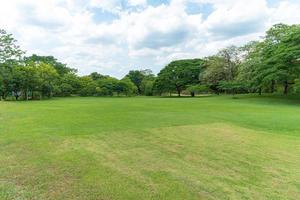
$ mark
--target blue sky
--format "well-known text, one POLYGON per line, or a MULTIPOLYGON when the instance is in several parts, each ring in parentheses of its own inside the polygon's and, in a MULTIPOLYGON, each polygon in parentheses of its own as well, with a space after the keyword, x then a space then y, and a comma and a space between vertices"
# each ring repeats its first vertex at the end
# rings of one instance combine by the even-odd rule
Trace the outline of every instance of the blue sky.
POLYGON ((78 69, 80 74, 88 74, 94 71, 104 74, 109 74, 121 78, 131 69, 139 69, 150 68, 156 73, 169 62, 176 59, 201 57, 211 55, 223 48, 230 45, 242 45, 250 41, 259 39, 272 24, 279 23, 285 23, 289 24, 300 23, 300 0, 294 0, 172 0, 42 0, 12 0, 1 2, 0 13, 0 27, 14 34, 22 48, 27 50, 27 54, 53 55, 70 66, 78 69))

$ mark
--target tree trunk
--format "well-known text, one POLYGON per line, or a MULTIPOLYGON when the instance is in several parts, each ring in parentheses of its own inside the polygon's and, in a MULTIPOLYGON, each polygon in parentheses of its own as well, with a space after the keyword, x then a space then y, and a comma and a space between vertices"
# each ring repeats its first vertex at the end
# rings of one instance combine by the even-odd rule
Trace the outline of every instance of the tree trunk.
POLYGON ((180 89, 177 89, 177 93, 179 97, 181 96, 181 92, 180 89))
POLYGON ((259 91, 259 95, 262 95, 262 88, 260 86, 259 91))
POLYGON ((195 96, 195 92, 191 92, 191 97, 194 97, 195 96))
POLYGON ((287 95, 288 93, 288 81, 285 81, 284 84, 284 95, 287 95))

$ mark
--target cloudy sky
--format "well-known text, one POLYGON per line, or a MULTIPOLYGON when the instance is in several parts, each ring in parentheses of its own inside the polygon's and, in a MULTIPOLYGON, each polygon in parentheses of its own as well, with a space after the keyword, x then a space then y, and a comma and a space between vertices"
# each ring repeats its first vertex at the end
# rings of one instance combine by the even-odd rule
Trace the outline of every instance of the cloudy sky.
POLYGON ((96 71, 103 74, 109 74, 120 78, 131 69, 151 68, 156 74, 167 62, 175 59, 200 57, 210 55, 217 52, 217 50, 232 44, 241 45, 251 40, 256 40, 263 36, 265 31, 273 24, 281 22, 289 24, 300 23, 300 0, 169 0, 1 0, 0 9, 0 27, 13 34, 23 49, 27 50, 27 54, 53 55, 63 62, 67 63, 70 67, 77 68, 81 75, 96 71))

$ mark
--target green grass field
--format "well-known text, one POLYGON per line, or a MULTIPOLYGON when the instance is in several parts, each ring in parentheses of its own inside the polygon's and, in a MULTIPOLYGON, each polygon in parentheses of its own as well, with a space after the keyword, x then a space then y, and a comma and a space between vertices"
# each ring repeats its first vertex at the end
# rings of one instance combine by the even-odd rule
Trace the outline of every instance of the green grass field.
POLYGON ((43 101, 21 102, 0 102, 0 199, 78 199, 129 200, 152 199, 273 199, 300 199, 300 101, 291 98, 242 96, 234 99, 230 96, 213 97, 181 98, 136 97, 132 98, 63 98, 43 101))

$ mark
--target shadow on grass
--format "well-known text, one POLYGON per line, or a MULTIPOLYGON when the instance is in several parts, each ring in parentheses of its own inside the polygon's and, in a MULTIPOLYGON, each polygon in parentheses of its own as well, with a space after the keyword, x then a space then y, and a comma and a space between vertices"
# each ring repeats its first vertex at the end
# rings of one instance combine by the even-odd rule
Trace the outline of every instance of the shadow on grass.
MULTIPOLYGON (((300 104, 300 96, 298 95, 290 95, 272 94, 264 94, 260 95, 256 94, 242 94, 244 95, 238 94, 240 95, 231 96, 232 99, 235 99, 244 101, 254 101, 257 103, 266 104, 273 103, 271 104, 290 105, 299 106, 300 104)), ((228 96, 229 98, 229 95, 228 96)))

